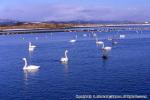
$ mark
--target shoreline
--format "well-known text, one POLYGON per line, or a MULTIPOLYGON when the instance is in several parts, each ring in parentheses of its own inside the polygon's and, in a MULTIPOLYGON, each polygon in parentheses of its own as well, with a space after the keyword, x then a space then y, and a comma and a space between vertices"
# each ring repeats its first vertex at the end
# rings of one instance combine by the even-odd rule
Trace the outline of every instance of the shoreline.
POLYGON ((17 34, 23 34, 38 33, 55 32, 88 32, 103 31, 108 30, 106 31, 119 30, 136 30, 134 31, 139 30, 150 30, 150 24, 47 24, 44 23, 40 24, 28 24, 18 25, 4 26, 0 26, 0 35, 4 35, 17 34), (83 28, 85 29, 82 29, 83 28), (95 29, 96 28, 98 29, 95 29))

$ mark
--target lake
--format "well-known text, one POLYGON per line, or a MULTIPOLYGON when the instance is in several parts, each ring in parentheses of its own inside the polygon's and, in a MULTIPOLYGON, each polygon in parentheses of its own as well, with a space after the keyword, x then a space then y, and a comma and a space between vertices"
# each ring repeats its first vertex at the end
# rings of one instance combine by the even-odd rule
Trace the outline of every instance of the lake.
POLYGON ((0 99, 3 100, 77 100, 76 95, 145 95, 149 96, 150 90, 150 31, 144 31, 141 33, 137 33, 134 31, 114 31, 110 32, 96 32, 98 40, 104 41, 106 46, 112 46, 112 49, 107 60, 102 58, 101 46, 97 46, 95 42, 95 37, 91 33, 85 32, 64 32, 33 34, 9 35, 1 35, 0 38, 0 99), (33 72, 23 71, 24 62, 22 58, 26 57, 29 64, 39 65, 40 69, 33 72), (59 59, 64 56, 64 52, 67 48, 68 52, 68 56, 69 60, 68 64, 62 64, 59 59), (33 44, 37 46, 33 52, 28 52, 28 44, 30 40, 33 44), (114 45, 107 39, 113 37, 114 37, 118 44, 114 45), (77 41, 74 43, 70 43, 69 40, 74 39, 77 34, 77 41), (126 36, 124 39, 120 39, 118 35, 123 34, 126 36), (87 37, 82 35, 87 34, 87 37))

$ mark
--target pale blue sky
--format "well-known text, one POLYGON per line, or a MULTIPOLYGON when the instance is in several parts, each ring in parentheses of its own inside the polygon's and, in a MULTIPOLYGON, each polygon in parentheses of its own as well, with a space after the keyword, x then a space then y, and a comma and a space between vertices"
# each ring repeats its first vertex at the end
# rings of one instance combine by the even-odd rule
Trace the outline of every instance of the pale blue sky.
POLYGON ((150 8, 149 3, 150 5, 150 0, 0 0, 0 19, 9 19, 25 21, 44 21, 48 20, 53 21, 59 21, 78 20, 121 20, 146 21, 150 21, 150 14, 149 10, 150 8))

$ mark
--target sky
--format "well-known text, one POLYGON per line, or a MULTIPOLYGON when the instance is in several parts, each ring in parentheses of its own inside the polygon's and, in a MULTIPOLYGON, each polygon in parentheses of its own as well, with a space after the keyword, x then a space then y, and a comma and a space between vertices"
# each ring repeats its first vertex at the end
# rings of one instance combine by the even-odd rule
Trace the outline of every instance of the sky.
POLYGON ((94 20, 94 21, 98 20, 105 21, 137 21, 141 22, 150 21, 150 11, 149 13, 150 7, 150 0, 0 0, 0 19, 8 19, 22 21, 69 21, 78 20, 89 21, 94 20))

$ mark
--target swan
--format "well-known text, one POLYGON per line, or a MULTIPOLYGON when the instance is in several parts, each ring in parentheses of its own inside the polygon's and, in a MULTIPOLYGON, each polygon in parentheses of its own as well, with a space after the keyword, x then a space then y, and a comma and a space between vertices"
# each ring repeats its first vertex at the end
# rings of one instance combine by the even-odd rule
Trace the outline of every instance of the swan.
POLYGON ((115 41, 114 37, 115 38, 114 34, 112 38, 110 37, 109 36, 108 41, 111 41, 113 45, 118 44, 118 43, 119 42, 115 41))
POLYGON ((115 37, 111 38, 108 40, 112 42, 112 45, 114 45, 118 44, 117 40, 116 42, 114 38, 115 37))
POLYGON ((83 34, 83 37, 87 37, 87 34, 83 34))
POLYGON ((36 46, 31 44, 31 42, 29 42, 29 51, 34 51, 34 50, 36 46))
POLYGON ((21 58, 24 60, 25 64, 23 68, 23 70, 36 70, 40 68, 40 66, 32 65, 27 65, 27 62, 26 58, 21 58))
POLYGON ((96 37, 96 44, 99 45, 103 44, 103 42, 98 40, 96 37))
POLYGON ((68 57, 67 56, 68 50, 65 50, 65 57, 62 57, 60 60, 61 62, 66 63, 68 62, 68 57))
POLYGON ((95 33, 93 33, 93 36, 96 37, 98 35, 95 33))
POLYGON ((77 36, 76 34, 75 39, 70 40, 71 43, 73 43, 77 41, 77 36))
POLYGON ((110 52, 112 48, 113 47, 105 46, 103 41, 101 41, 102 49, 103 53, 102 57, 103 59, 107 59, 108 57, 109 50, 110 52))
POLYGON ((114 45, 119 43, 113 39, 112 38, 112 44, 114 45))
POLYGON ((113 46, 114 45, 119 43, 116 41, 112 41, 113 46))
POLYGON ((76 39, 73 39, 69 41, 72 43, 76 42, 76 39))
POLYGON ((102 43, 100 43, 102 46, 102 50, 104 51, 108 51, 106 52, 111 51, 112 47, 106 46, 105 46, 103 41, 98 41, 102 43))
POLYGON ((120 38, 123 39, 126 37, 123 33, 121 36, 120 34, 120 38))

